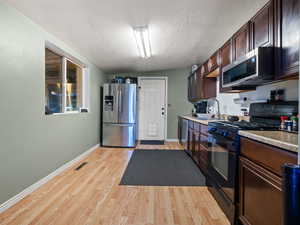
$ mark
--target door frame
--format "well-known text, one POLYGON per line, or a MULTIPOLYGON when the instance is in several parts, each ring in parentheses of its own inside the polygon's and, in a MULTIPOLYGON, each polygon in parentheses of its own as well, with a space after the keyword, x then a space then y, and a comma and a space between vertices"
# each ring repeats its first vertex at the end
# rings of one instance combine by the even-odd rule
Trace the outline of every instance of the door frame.
MULTIPOLYGON (((139 85, 141 80, 154 80, 152 79, 159 80, 164 80, 165 82, 165 114, 164 131, 164 141, 168 140, 167 139, 167 135, 168 115, 168 77, 166 76, 138 76, 138 99, 140 99, 140 93, 139 91, 140 85, 139 85)), ((140 110, 138 110, 138 125, 137 139, 140 140, 140 128, 139 130, 140 122, 140 110)), ((138 109, 140 108, 140 100, 138 100, 138 109)))

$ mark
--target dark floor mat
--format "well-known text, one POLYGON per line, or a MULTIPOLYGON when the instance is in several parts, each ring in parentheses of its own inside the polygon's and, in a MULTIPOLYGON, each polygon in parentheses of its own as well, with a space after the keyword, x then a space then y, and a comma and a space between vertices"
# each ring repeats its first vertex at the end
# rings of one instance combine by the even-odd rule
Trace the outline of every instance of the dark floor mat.
POLYGON ((135 150, 130 160, 121 180, 120 185, 132 185, 155 186, 205 186, 206 181, 205 178, 199 169, 193 161, 184 151, 180 150, 135 150))
POLYGON ((141 140, 140 143, 142 145, 163 145, 166 143, 164 141, 158 140, 141 140))

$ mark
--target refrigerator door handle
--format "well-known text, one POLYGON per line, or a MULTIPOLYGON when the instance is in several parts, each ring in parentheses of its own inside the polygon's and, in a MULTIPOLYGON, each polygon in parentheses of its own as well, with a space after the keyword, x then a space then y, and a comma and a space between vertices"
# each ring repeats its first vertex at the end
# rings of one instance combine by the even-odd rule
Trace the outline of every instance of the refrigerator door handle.
POLYGON ((119 124, 105 123, 111 126, 125 127, 132 125, 135 125, 133 124, 119 124))
POLYGON ((119 93, 119 109, 120 117, 123 112, 123 110, 122 103, 123 105, 122 98, 122 89, 120 86, 119 93))

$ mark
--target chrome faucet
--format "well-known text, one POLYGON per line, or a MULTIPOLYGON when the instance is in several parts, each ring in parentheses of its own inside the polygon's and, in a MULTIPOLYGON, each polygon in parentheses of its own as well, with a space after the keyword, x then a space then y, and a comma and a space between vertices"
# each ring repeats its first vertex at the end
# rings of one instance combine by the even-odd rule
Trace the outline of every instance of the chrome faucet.
POLYGON ((217 118, 215 119, 221 119, 220 106, 219 100, 216 98, 214 99, 217 104, 217 110, 218 110, 217 114, 217 118))

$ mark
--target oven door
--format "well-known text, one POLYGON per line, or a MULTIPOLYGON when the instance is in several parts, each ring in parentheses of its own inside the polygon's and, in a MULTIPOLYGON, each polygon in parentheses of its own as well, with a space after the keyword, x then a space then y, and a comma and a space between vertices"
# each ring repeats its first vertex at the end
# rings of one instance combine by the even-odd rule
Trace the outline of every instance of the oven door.
POLYGON ((225 137, 219 134, 210 134, 209 139, 209 156, 210 154, 209 171, 210 177, 223 191, 234 203, 235 199, 235 189, 237 177, 237 173, 236 172, 238 160, 238 155, 236 151, 236 144, 233 140, 225 138, 225 137))

